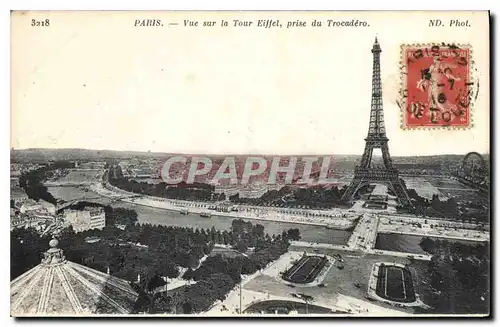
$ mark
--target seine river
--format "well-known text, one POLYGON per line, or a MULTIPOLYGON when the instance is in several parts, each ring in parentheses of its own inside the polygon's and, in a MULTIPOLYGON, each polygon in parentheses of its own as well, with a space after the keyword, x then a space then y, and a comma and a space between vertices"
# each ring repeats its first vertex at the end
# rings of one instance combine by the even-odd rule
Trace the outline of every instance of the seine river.
MULTIPOLYGON (((133 209, 137 212, 139 223, 146 223, 158 225, 186 227, 201 228, 207 229, 213 227, 219 230, 225 230, 230 229, 233 218, 223 217, 214 215, 210 218, 204 218, 194 214, 182 215, 178 212, 132 204, 119 201, 114 201, 108 198, 102 197, 95 192, 87 191, 78 187, 48 187, 49 192, 51 192, 56 199, 61 199, 67 201, 75 199, 88 198, 88 201, 111 205, 113 207, 120 207, 133 209)), ((269 235, 276 234, 281 234, 283 230, 293 228, 299 228, 301 236, 301 241, 345 245, 353 232, 348 231, 329 229, 324 227, 307 225, 259 220, 248 220, 254 223, 262 224, 269 235)))
POLYGON ((419 245, 420 242, 423 237, 422 236, 410 235, 392 234, 388 234, 378 233, 375 247, 376 249, 394 251, 411 253, 420 254, 427 254, 419 245))

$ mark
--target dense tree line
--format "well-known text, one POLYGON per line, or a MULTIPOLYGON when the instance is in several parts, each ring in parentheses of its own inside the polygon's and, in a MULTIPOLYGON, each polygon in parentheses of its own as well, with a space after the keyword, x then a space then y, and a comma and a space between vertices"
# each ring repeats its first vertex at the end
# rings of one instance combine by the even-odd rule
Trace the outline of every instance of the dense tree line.
POLYGON ((451 198, 445 201, 441 201, 438 195, 434 194, 431 201, 418 195, 415 189, 408 189, 408 195, 413 201, 415 209, 414 210, 414 214, 432 217, 452 218, 456 219, 459 214, 458 210, 458 206, 455 199, 451 198))
POLYGON ((13 229, 10 234, 10 259, 11 281, 23 273, 39 264, 43 253, 48 249, 48 245, 51 238, 50 236, 41 236, 33 229, 13 229))
POLYGON ((233 289, 236 284, 227 274, 219 273, 214 274, 191 285, 180 287, 174 290, 168 292, 158 293, 149 298, 150 302, 146 296, 135 309, 139 312, 162 313, 168 312, 189 314, 191 313, 204 311, 208 309, 218 300, 224 300, 229 292, 233 289))
MULTIPOLYGON (((112 275, 132 281, 136 280, 138 275, 142 275, 142 281, 146 281, 157 273, 163 276, 178 277, 178 268, 176 263, 168 260, 164 251, 138 247, 128 243, 126 238, 119 242, 121 229, 107 227, 102 230, 91 230, 76 234, 70 226, 69 228, 63 230, 59 236, 60 246, 63 250, 68 260, 105 272, 109 268, 112 275), (96 236, 101 238, 101 242, 91 243, 84 242, 88 236, 96 236)), ((43 253, 48 250, 49 236, 40 237, 33 229, 16 229, 11 232, 11 279, 15 278, 21 274, 39 264, 43 253)))
POLYGON ((183 277, 186 280, 192 279, 196 281, 205 279, 215 273, 224 273, 228 275, 236 282, 240 281, 240 274, 248 275, 262 269, 271 262, 277 259, 288 250, 289 243, 287 239, 282 239, 280 234, 279 236, 272 240, 263 242, 260 248, 254 250, 254 252, 247 256, 226 257, 221 255, 212 256, 206 259, 198 269, 194 270, 187 270, 183 277))
POLYGON ((423 299, 425 303, 431 306, 432 313, 468 314, 473 313, 489 313, 490 307, 490 259, 489 244, 470 245, 442 240, 434 240, 427 238, 423 238, 420 244, 423 250, 433 255, 428 267, 428 283, 432 291, 423 299))
POLYGON ((199 312, 205 311, 217 300, 224 300, 230 290, 234 288, 241 279, 241 275, 248 275, 265 268, 270 263, 276 260, 282 255, 288 251, 289 244, 289 240, 294 239, 300 239, 300 233, 298 229, 291 229, 273 237, 264 234, 264 228, 260 225, 254 225, 241 219, 233 221, 231 232, 235 235, 232 242, 236 242, 236 249, 240 241, 248 237, 251 243, 255 244, 255 249, 250 255, 246 256, 227 257, 222 255, 211 256, 206 259, 197 270, 188 269, 183 276, 184 279, 196 281, 198 283, 186 287, 183 291, 184 299, 177 302, 177 306, 182 305, 178 310, 183 310, 184 313, 199 312), (185 311, 187 307, 189 311, 185 311))
POLYGON ((186 184, 185 181, 175 185, 168 185, 164 182, 153 184, 142 182, 137 182, 136 180, 125 178, 119 165, 114 165, 110 167, 109 179, 109 183, 114 186, 127 191, 135 193, 158 197, 183 200, 200 201, 216 201, 224 199, 223 195, 214 193, 215 187, 212 185, 201 183, 186 184))
POLYGON ((183 313, 199 312, 203 312, 213 305, 216 300, 224 300, 229 292, 241 281, 241 274, 245 275, 252 274, 261 269, 271 262, 277 259, 288 250, 289 243, 280 239, 276 239, 268 244, 268 248, 263 248, 255 252, 249 256, 225 257, 221 255, 212 256, 205 260, 199 268, 193 271, 189 269, 183 276, 184 279, 193 279, 197 284, 187 286, 182 290, 183 294, 182 300, 177 302, 177 306, 181 305, 176 311, 183 310, 183 313), (186 307, 189 308, 189 312, 184 311, 186 307))
POLYGON ((196 283, 165 294, 159 294, 152 299, 143 301, 142 311, 159 312, 175 311, 181 313, 200 312, 206 310, 217 300, 224 300, 230 290, 234 288, 241 279, 241 275, 252 274, 261 269, 287 252, 289 245, 289 240, 300 240, 300 233, 298 229, 291 229, 279 235, 271 236, 265 233, 263 226, 259 224, 255 224, 239 219, 233 221, 231 230, 221 232, 214 229, 205 230, 201 229, 198 235, 203 235, 208 242, 223 243, 238 249, 241 243, 245 244, 245 252, 248 248, 247 245, 254 247, 253 251, 247 256, 243 254, 235 257, 229 257, 221 255, 210 256, 196 269, 190 268, 186 270, 182 278, 186 280, 191 280, 196 283))
MULTIPOLYGON (((233 219, 230 231, 223 231, 219 237, 216 231, 214 236, 212 239, 214 243, 227 245, 231 245, 232 247, 240 252, 246 252, 248 248, 255 248, 256 251, 262 248, 267 248, 271 242, 275 239, 291 240, 296 241, 300 240, 300 232, 298 228, 285 230, 277 238, 274 234, 272 237, 265 233, 264 228, 261 224, 253 224, 242 219, 233 219)), ((209 233, 213 234, 212 229, 209 233)))
MULTIPOLYGON (((475 218, 479 222, 489 222, 489 214, 488 210, 482 210, 473 214, 469 214, 461 211, 457 202, 454 198, 450 198, 444 201, 440 200, 438 195, 434 194, 431 200, 422 197, 413 189, 408 189, 408 194, 413 203, 414 208, 409 211, 417 215, 430 217, 445 218, 465 221, 466 220, 471 221, 471 218, 475 218)), ((476 204, 477 208, 480 205, 476 204)), ((403 208, 397 208, 401 210, 403 208)))
MULTIPOLYGON (((325 188, 322 184, 308 188, 293 189, 288 186, 285 186, 279 190, 270 190, 265 193, 259 198, 240 198, 238 194, 229 197, 230 201, 236 204, 275 206, 291 207, 306 206, 321 208, 336 207, 341 201, 342 196, 348 187, 345 186, 340 189, 336 186, 329 188, 325 188)), ((168 185, 163 182, 152 184, 125 178, 119 165, 115 165, 110 168, 109 181, 111 185, 130 192, 152 196, 174 199, 196 201, 220 201, 225 199, 225 195, 220 193, 215 193, 215 186, 203 183, 196 183, 188 184, 184 182, 174 185, 168 185)))
POLYGON ((314 187, 293 189, 288 186, 285 186, 279 190, 270 190, 265 193, 259 198, 240 198, 238 194, 229 197, 230 201, 236 204, 257 205, 270 206, 289 207, 291 208, 301 206, 305 206, 317 208, 328 208, 335 207, 341 203, 342 196, 348 187, 344 186, 340 190, 336 185, 328 189, 320 185, 312 186, 314 187))
POLYGON ((74 168, 74 163, 66 161, 57 161, 53 163, 39 168, 34 170, 22 173, 19 179, 19 183, 20 187, 24 189, 29 198, 38 201, 41 199, 51 203, 55 205, 58 202, 42 183, 53 175, 53 171, 57 169, 74 168))
MULTIPOLYGON (((129 280, 136 279, 138 274, 143 274, 151 277, 160 272, 163 276, 178 277, 178 267, 196 267, 201 257, 211 252, 213 245, 208 239, 206 232, 191 228, 145 225, 130 225, 124 230, 114 227, 106 227, 102 230, 91 230, 79 233, 75 233, 71 227, 65 229, 59 234, 60 245, 69 260, 90 266, 104 272, 109 267, 112 274, 129 280), (101 240, 95 243, 86 243, 85 239, 92 236, 97 237, 101 240)), ((48 249, 48 238, 39 236, 32 229, 14 229, 11 234, 12 264, 12 279, 40 263, 41 254, 48 249)))
POLYGON ((213 186, 199 183, 195 184, 190 184, 170 186, 163 182, 152 184, 144 182, 138 182, 132 179, 130 180, 126 178, 119 178, 117 179, 110 179, 109 182, 114 186, 127 191, 130 192, 146 195, 173 199, 195 201, 208 201, 221 200, 225 197, 222 197, 218 194, 213 193, 213 186))

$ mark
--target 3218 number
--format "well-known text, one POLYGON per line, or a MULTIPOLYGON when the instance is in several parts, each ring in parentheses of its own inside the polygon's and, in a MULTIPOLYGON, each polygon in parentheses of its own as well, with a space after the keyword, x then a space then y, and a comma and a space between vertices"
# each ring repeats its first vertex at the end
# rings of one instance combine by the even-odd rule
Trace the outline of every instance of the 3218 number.
POLYGON ((50 20, 48 19, 42 20, 38 20, 32 19, 31 24, 31 26, 36 27, 46 27, 50 26, 50 20))

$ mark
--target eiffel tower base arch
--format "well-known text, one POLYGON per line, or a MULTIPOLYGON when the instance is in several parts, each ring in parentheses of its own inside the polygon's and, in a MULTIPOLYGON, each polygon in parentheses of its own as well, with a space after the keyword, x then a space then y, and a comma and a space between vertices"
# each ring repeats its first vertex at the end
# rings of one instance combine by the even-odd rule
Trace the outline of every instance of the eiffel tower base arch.
POLYGON ((379 179, 363 177, 359 176, 355 176, 348 187, 341 200, 345 203, 352 203, 355 195, 362 187, 371 184, 380 184, 384 185, 397 197, 397 201, 400 206, 407 208, 411 208, 412 204, 405 187, 404 184, 399 177, 388 179, 379 179))

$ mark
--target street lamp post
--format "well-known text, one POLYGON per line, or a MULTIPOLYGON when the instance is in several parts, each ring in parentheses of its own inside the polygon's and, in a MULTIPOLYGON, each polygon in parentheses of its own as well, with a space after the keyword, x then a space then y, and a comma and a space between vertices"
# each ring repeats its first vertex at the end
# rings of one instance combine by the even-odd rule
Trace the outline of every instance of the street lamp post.
POLYGON ((239 291, 240 299, 240 303, 239 307, 240 315, 242 314, 242 278, 241 276, 242 268, 240 268, 240 281, 239 286, 240 290, 239 288, 240 293, 239 291))
POLYGON ((167 299, 168 301, 168 253, 166 253, 166 274, 167 276, 165 276, 165 299, 167 299))
POLYGON ((302 300, 304 300, 306 308, 306 314, 310 313, 309 312, 308 308, 309 302, 310 301, 313 299, 311 296, 301 293, 299 294, 298 294, 302 300))
POLYGON ((240 292, 240 316, 242 313, 242 282, 240 278, 240 286, 239 284, 240 292))

